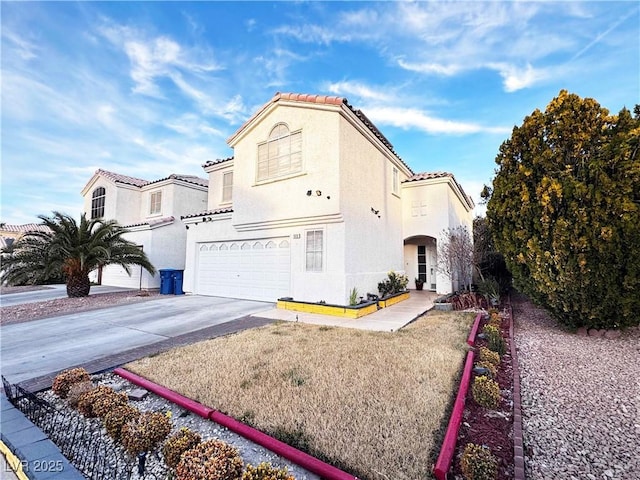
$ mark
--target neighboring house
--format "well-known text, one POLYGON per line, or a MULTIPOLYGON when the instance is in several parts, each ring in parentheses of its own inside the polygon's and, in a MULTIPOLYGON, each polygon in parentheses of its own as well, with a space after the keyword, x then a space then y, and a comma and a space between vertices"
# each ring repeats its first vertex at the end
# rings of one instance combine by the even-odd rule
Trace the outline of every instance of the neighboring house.
MULTIPOLYGON (((156 269, 170 268, 185 269, 185 255, 186 229, 179 217, 203 208, 207 205, 207 192, 208 180, 194 176, 173 174, 167 177, 152 181, 127 176, 99 169, 88 182, 82 191, 84 199, 84 210, 89 218, 114 219, 130 231, 124 237, 140 245, 156 269)), ((138 266, 131 266, 131 276, 119 265, 109 265, 94 274, 92 280, 102 284, 147 289, 160 287, 160 277, 157 273, 154 277, 138 266)))
POLYGON ((355 287, 361 296, 377 292, 377 285, 392 270, 407 273, 412 288, 414 277, 422 277, 427 288, 443 293, 451 291, 451 281, 436 272, 437 243, 443 230, 465 224, 471 233, 473 203, 450 173, 415 173, 395 152, 392 145, 364 114, 339 97, 295 94, 276 94, 227 140, 234 153, 232 158, 207 162, 203 167, 209 175, 208 205, 206 210, 193 210, 181 217, 187 229, 184 290, 198 294, 273 301, 282 296, 301 301, 347 304, 350 290, 355 287))
POLYGON ((18 225, 10 225, 2 223, 0 226, 0 248, 5 248, 10 246, 19 239, 26 233, 34 231, 41 231, 48 232, 49 228, 43 225, 34 223, 18 225))

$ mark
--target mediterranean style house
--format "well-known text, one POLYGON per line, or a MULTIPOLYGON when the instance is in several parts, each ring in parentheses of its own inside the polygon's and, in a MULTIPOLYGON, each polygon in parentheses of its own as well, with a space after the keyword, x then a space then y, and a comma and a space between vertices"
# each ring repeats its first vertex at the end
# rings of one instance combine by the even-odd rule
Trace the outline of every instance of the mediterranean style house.
MULTIPOLYGON (((176 175, 152 183, 99 170, 83 190, 86 212, 115 219, 132 230, 129 238, 141 244, 157 268, 184 268, 184 290, 196 294, 271 301, 287 296, 299 301, 346 304, 353 287, 363 296, 377 292, 377 285, 392 270, 406 273, 413 289, 415 277, 423 279, 426 288, 443 294, 451 291, 452 281, 437 271, 437 242, 443 230, 464 225, 471 233, 473 202, 450 173, 414 173, 365 114, 340 97, 278 93, 252 116, 227 140, 234 157, 207 162, 203 167, 209 177, 207 181, 176 175), (154 192, 161 192, 162 208, 156 208, 154 192)), ((102 283, 126 281, 121 272, 102 272, 102 283)), ((149 278, 141 288, 154 284, 149 278)))
MULTIPOLYGON (((186 230, 180 216, 206 206, 208 180, 194 176, 173 174, 165 178, 149 181, 98 169, 81 192, 84 198, 84 210, 89 218, 115 219, 130 231, 125 238, 134 242, 144 250, 152 264, 158 269, 168 268, 185 269, 185 254, 186 230)), ((92 280, 100 284, 145 289, 160 288, 160 275, 152 276, 138 266, 131 266, 131 276, 120 265, 109 265, 92 274, 92 280)))

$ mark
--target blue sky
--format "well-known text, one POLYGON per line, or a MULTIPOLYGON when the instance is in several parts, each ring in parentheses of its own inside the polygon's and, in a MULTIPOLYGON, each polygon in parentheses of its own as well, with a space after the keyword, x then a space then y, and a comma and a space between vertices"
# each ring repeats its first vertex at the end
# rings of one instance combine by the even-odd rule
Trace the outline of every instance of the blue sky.
POLYGON ((640 8, 637 2, 208 2, 183 3, 137 2, 2 3, 2 201, 0 219, 9 224, 37 222, 36 215, 58 210, 78 216, 83 208, 80 191, 98 168, 152 180, 176 173, 206 176, 201 164, 233 154, 224 140, 277 92, 341 95, 371 118, 415 172, 449 170, 477 202, 482 185, 491 181, 499 146, 533 109, 542 108, 562 89, 595 99, 613 112, 640 103, 640 8))

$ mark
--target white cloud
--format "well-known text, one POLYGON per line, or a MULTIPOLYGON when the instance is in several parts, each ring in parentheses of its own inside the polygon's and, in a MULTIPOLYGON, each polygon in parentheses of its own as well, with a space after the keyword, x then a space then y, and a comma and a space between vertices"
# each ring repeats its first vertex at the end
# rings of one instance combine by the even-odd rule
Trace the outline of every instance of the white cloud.
MULTIPOLYGON (((37 58, 36 52, 38 48, 35 44, 24 38, 19 34, 3 24, 2 29, 2 38, 10 44, 21 59, 26 60, 37 58)), ((6 59, 7 52, 4 51, 7 45, 3 45, 3 55, 6 59)))
POLYGON ((390 125, 406 129, 418 129, 430 134, 444 134, 461 135, 479 133, 490 133, 501 134, 508 133, 510 129, 503 127, 486 127, 471 123, 454 121, 433 117, 418 109, 410 108, 388 107, 376 107, 374 106, 363 109, 368 117, 377 124, 382 125, 390 125))
POLYGON ((346 81, 327 83, 324 87, 327 91, 336 95, 344 96, 348 96, 352 95, 364 100, 372 100, 378 102, 388 102, 393 101, 393 95, 388 94, 388 90, 384 91, 381 89, 375 89, 363 83, 346 81))
POLYGON ((455 75, 464 69, 461 65, 453 64, 448 65, 436 63, 411 63, 407 62, 402 59, 398 59, 398 65, 403 69, 420 73, 429 74, 433 74, 445 76, 451 76, 455 75))
POLYGON ((531 65, 527 65, 524 69, 507 64, 490 64, 486 66, 497 71, 503 79, 504 88, 506 92, 514 92, 521 89, 529 87, 547 78, 549 74, 544 70, 536 70, 531 65))

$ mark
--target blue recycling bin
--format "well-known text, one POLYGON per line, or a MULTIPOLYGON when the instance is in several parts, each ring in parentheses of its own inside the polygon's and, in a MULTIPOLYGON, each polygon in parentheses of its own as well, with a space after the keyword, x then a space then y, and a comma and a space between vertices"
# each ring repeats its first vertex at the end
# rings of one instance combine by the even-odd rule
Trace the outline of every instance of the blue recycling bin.
POLYGON ((174 294, 175 289, 173 275, 175 271, 174 269, 159 269, 161 283, 160 284, 160 294, 167 295, 174 294))
POLYGON ((183 288, 183 270, 174 270, 172 276, 173 278, 174 292, 172 292, 176 295, 183 295, 184 293, 182 286, 183 288))

